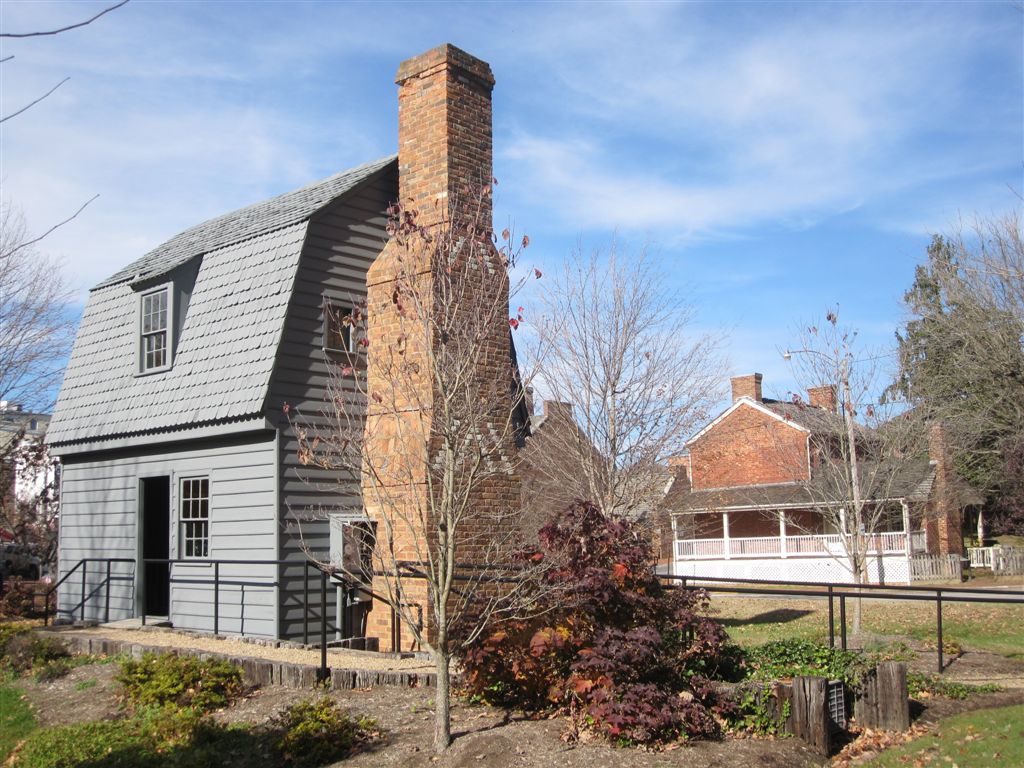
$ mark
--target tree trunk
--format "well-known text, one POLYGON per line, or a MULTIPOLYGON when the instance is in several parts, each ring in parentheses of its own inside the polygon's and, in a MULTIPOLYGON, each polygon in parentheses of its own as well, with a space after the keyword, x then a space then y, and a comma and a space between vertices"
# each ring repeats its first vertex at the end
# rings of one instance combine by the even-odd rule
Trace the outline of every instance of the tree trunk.
POLYGON ((449 654, 447 650, 435 649, 434 654, 436 666, 437 685, 435 707, 435 726, 434 747, 437 754, 445 753, 451 742, 450 695, 450 675, 449 654))
MULTIPOLYGON (((862 621, 862 598, 858 597, 854 599, 852 633, 855 637, 860 634, 862 621)), ((860 558, 855 569, 855 581, 858 585, 865 583, 866 558, 860 558)))

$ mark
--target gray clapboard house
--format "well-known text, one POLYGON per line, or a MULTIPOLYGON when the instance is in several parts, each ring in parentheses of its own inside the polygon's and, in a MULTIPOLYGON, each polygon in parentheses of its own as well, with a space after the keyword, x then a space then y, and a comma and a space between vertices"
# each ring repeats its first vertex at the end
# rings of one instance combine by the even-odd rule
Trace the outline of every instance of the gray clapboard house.
POLYGON ((62 577, 78 567, 59 592, 59 611, 65 616, 84 617, 102 620, 108 616, 105 562, 79 563, 86 558, 173 558, 186 561, 169 566, 114 563, 109 602, 110 620, 146 615, 167 617, 177 629, 213 630, 213 566, 187 560, 290 560, 296 565, 220 565, 218 611, 220 632, 286 638, 302 634, 304 546, 326 553, 330 532, 324 519, 288 526, 291 516, 318 505, 358 505, 358 485, 348 499, 331 496, 300 479, 283 403, 315 412, 324 399, 328 357, 325 348, 347 343, 339 329, 328 329, 328 316, 365 293, 366 271, 386 242, 387 207, 397 196, 397 160, 391 156, 198 225, 178 235, 92 288, 48 433, 48 442, 63 464, 59 569, 62 577))

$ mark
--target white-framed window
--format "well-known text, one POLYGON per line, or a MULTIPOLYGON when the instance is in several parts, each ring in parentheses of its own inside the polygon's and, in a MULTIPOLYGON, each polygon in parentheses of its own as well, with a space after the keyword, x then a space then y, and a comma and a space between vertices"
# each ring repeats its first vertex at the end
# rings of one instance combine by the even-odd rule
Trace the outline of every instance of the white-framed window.
POLYGON ((180 485, 179 508, 179 522, 180 526, 179 545, 182 558, 209 558, 209 477, 181 478, 180 485))
POLYGON ((324 350, 332 352, 354 352, 354 323, 352 315, 352 309, 328 297, 323 298, 323 325, 322 334, 324 350))
POLYGON ((139 369, 141 373, 153 372, 169 368, 171 364, 171 330, 172 306, 170 286, 164 286, 158 289, 140 295, 139 358, 139 369))

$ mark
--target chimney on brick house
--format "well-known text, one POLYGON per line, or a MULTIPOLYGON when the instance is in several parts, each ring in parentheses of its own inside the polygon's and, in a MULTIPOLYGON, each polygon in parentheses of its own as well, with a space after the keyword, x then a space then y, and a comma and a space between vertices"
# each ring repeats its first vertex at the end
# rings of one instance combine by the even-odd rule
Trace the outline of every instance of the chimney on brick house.
POLYGON ((824 385, 807 389, 810 407, 820 408, 831 413, 836 413, 838 405, 836 389, 833 385, 824 385))
MULTIPOLYGON (((432 360, 430 334, 404 333, 405 313, 396 297, 399 276, 426 300, 426 312, 462 312, 462 307, 442 307, 436 286, 442 282, 445 265, 434 263, 428 247, 413 255, 414 265, 401 262, 411 254, 392 238, 367 273, 368 341, 366 383, 369 392, 388 392, 387 401, 368 401, 364 445, 364 459, 378 471, 374 482, 363 475, 363 501, 370 520, 419 520, 418 510, 431 509, 426 474, 436 464, 432 412, 436 396, 434 378, 426 368, 403 378, 394 374, 395 350, 405 361, 432 360)), ((396 77, 399 105, 399 197, 403 211, 417 211, 416 223, 428 229, 451 225, 456 232, 467 222, 491 227, 492 139, 491 91, 495 82, 488 64, 447 43, 401 63, 396 77)), ((503 308, 492 332, 488 327, 479 375, 481 382, 506 382, 510 375, 511 348, 507 322, 508 282, 503 264, 482 270, 475 291, 503 308)), ((495 509, 519 502, 519 479, 514 473, 489 478, 479 500, 495 509)), ((422 559, 423 544, 406 525, 396 524, 377 528, 391 531, 389 558, 413 561, 422 559)), ((397 651, 391 629, 391 611, 376 602, 367 622, 366 636, 379 639, 382 651, 388 642, 397 651)), ((428 633, 433 632, 426 582, 404 584, 403 601, 422 610, 428 633)), ((497 424, 511 413, 512 387, 504 387, 509 402, 490 402, 497 424)), ((407 649, 414 636, 403 626, 396 645, 407 649)), ((501 452, 512 456, 516 449, 510 438, 501 452)), ((374 582, 374 592, 387 595, 386 586, 374 582)), ((429 520, 422 527, 434 530, 429 520)))
POLYGON ((545 419, 557 419, 567 423, 573 422, 573 407, 571 403, 558 401, 543 400, 543 412, 545 419))
POLYGON ((954 554, 963 554, 962 513, 954 484, 954 473, 944 425, 937 423, 932 426, 929 433, 929 455, 930 461, 936 472, 933 480, 929 513, 926 529, 929 541, 929 549, 943 555, 954 554))
POLYGON ((732 399, 734 403, 742 397, 747 397, 757 402, 762 402, 762 374, 758 373, 744 375, 731 378, 732 392, 732 399))
POLYGON ((689 479, 691 468, 691 459, 689 453, 684 453, 668 457, 667 463, 672 474, 678 478, 681 471, 687 485, 691 482, 689 479))

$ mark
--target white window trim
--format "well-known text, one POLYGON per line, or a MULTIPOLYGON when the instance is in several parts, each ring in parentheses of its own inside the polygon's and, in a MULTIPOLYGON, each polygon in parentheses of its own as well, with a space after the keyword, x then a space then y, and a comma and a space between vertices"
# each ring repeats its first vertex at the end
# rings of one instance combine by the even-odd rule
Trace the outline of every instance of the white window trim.
POLYGON ((321 344, 323 351, 331 353, 350 354, 355 352, 355 326, 349 326, 348 343, 348 349, 341 349, 328 346, 330 320, 331 310, 345 312, 351 315, 354 311, 354 308, 340 299, 324 295, 322 302, 322 310, 323 318, 321 330, 321 344))
MULTIPOLYGON (((176 522, 174 534, 177 539, 174 544, 180 560, 185 561, 182 565, 192 565, 189 561, 196 560, 200 561, 211 559, 212 545, 212 483, 209 475, 189 475, 175 477, 176 485, 175 514, 176 522), (182 506, 184 502, 184 483, 197 480, 207 480, 206 511, 206 555, 201 557, 186 554, 186 545, 185 526, 188 521, 182 516, 182 506)), ((196 562, 194 565, 209 565, 208 563, 196 562)))
POLYGON ((144 376, 167 371, 173 367, 173 361, 175 318, 175 308, 173 282, 168 282, 139 293, 137 303, 137 313, 135 337, 136 351, 136 376, 144 376), (143 339, 143 309, 145 297, 156 294, 162 291, 167 291, 167 315, 165 365, 152 368, 145 368, 145 355, 143 339))

